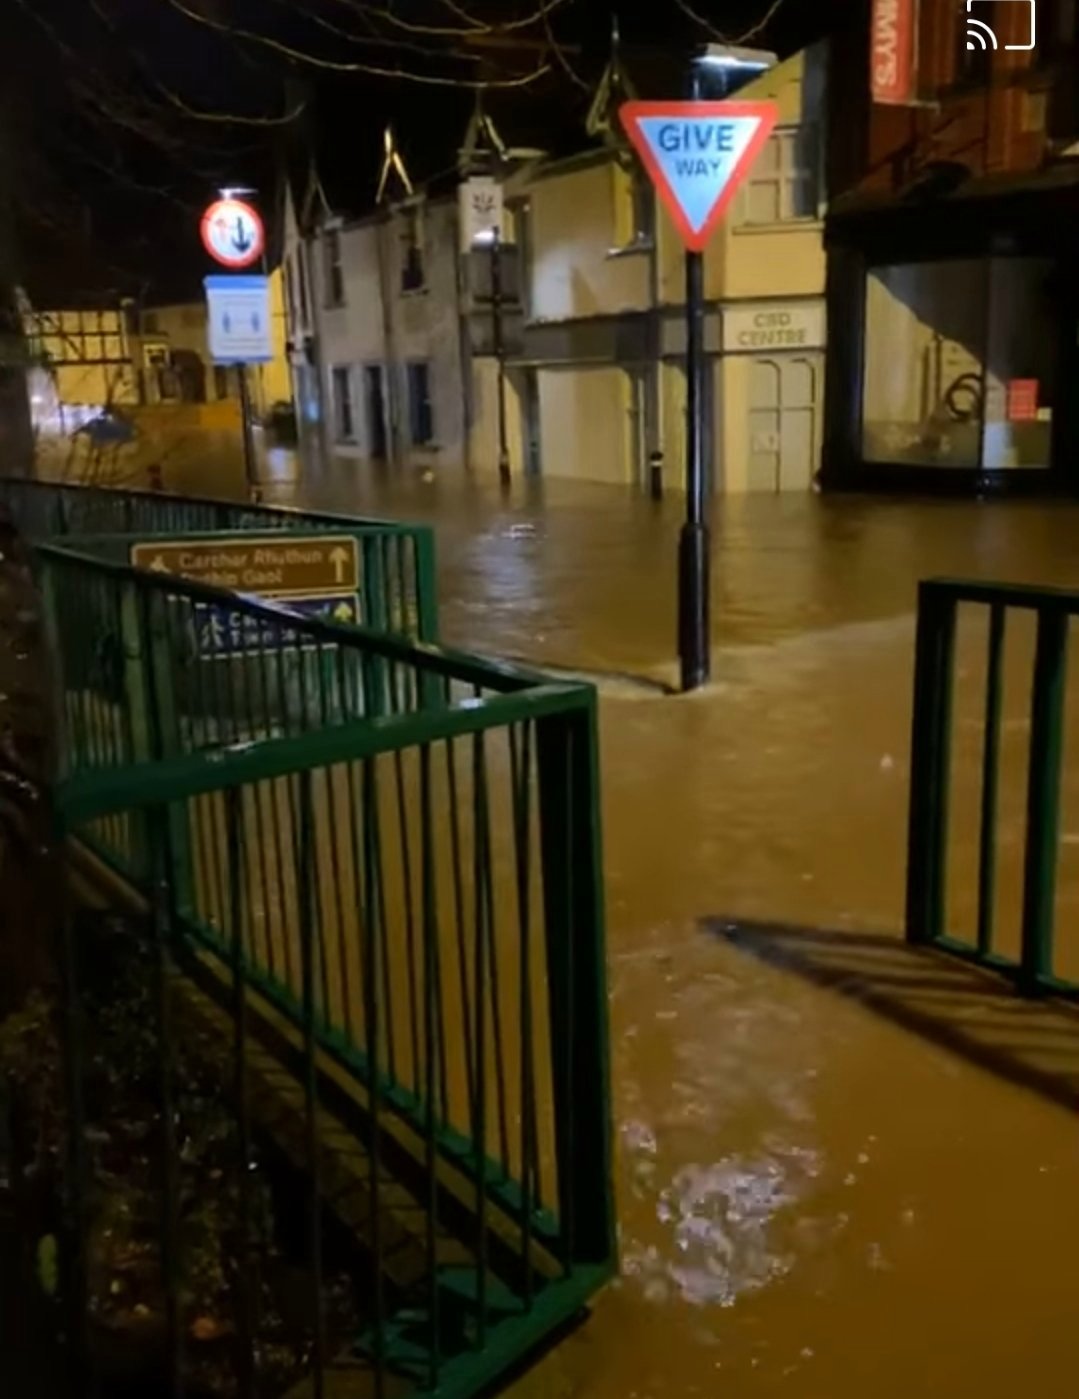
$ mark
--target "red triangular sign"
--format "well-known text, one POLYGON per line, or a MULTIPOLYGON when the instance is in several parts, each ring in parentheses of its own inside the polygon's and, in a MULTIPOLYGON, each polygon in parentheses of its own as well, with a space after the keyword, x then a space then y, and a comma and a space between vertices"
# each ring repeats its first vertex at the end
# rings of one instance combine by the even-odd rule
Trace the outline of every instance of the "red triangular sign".
POLYGON ((778 113, 774 102, 702 101, 662 102, 630 101, 619 109, 622 123, 689 250, 702 251, 775 126, 778 113))

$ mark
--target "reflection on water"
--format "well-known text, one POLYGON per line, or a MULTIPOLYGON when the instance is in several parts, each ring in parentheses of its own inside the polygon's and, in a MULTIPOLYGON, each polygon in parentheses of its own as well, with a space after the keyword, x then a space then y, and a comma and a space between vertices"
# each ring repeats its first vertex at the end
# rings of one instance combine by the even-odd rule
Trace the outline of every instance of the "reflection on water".
MULTIPOLYGON (((623 1277, 601 1300, 592 1321, 520 1384, 537 1394, 649 1399, 723 1395, 809 1399, 993 1399, 1028 1391, 1066 1399, 1079 1363, 1072 1262, 1079 1247, 1078 1026, 1004 997, 990 1001, 934 958, 912 961, 901 945, 914 598, 918 577, 943 572, 1079 585, 1077 506, 804 498, 719 501, 715 519, 715 685, 690 699, 605 691, 601 719, 617 1166, 623 1277), (831 932, 769 959, 725 930, 750 919, 831 932)), ((437 522, 445 632, 452 642, 584 668, 652 669, 671 658, 677 497, 653 504, 612 488, 515 485, 508 498, 449 469, 432 480, 333 461, 281 496, 327 507, 437 522)), ((1000 905, 1011 909, 1022 834, 1021 756, 1027 742, 1021 634, 1016 637, 1005 716, 1000 905)), ((977 693, 957 697, 955 918, 967 918, 981 718, 977 693)), ((1067 784, 1060 910, 1078 966, 1079 781, 1067 784)), ((236 471, 209 446, 167 484, 226 494, 236 471)), ((984 643, 961 633, 962 684, 979 685, 984 643)))

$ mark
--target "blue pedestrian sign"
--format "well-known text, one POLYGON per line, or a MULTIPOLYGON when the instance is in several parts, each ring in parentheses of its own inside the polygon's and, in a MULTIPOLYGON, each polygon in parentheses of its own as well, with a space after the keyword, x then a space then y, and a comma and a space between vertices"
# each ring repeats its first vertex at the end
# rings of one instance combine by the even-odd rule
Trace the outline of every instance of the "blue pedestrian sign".
MULTIPOLYGON (((196 602, 192 611, 197 651, 202 656, 223 656, 262 651, 273 652, 290 647, 313 647, 317 644, 310 637, 291 630, 276 620, 239 611, 224 604, 196 602)), ((359 596, 354 593, 313 598, 275 598, 283 607, 302 616, 352 625, 360 621, 359 596)))
POLYGON ((273 359, 272 332, 268 277, 260 275, 218 275, 207 276, 204 281, 207 300, 209 348, 212 360, 218 364, 240 364, 268 362, 273 359))
POLYGON ((623 105, 619 112, 624 127, 689 250, 701 252, 770 135, 778 117, 775 103, 722 101, 652 102, 633 101, 623 105))

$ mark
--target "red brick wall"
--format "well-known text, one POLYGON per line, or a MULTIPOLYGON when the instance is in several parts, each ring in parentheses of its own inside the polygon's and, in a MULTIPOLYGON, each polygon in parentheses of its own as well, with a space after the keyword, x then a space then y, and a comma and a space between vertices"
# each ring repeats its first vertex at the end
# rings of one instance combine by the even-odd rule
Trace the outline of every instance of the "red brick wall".
POLYGON ((958 161, 976 174, 1030 170, 1041 165, 1047 150, 1047 129, 1055 113, 1069 106, 1053 88, 1073 81, 1074 61, 1053 64, 1053 35, 1046 30, 1053 0, 1039 0, 1039 43, 1035 52, 1005 51, 1005 43, 1023 41, 1028 20, 1024 5, 984 6, 986 14, 976 16, 992 23, 1002 48, 990 55, 991 72, 988 85, 974 86, 959 80, 965 56, 965 15, 962 0, 919 0, 919 93, 923 106, 907 108, 879 106, 870 102, 868 92, 868 25, 871 0, 862 0, 852 8, 851 22, 835 37, 830 95, 832 142, 830 169, 832 195, 856 188, 902 190, 929 161, 958 161))

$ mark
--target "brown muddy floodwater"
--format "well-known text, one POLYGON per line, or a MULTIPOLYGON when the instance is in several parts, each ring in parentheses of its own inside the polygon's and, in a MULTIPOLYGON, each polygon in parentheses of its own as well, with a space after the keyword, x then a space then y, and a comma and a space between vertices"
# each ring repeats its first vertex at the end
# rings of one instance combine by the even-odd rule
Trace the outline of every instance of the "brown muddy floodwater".
MULTIPOLYGON (((620 682, 601 685, 604 807, 622 1277, 600 1300, 590 1321, 520 1383, 529 1395, 669 1399, 694 1395, 812 1399, 1004 1399, 1021 1392, 1070 1399, 1079 1383, 1075 1274, 1079 1245, 1079 1021, 1060 1008, 1015 1000, 998 983, 936 956, 910 954, 901 943, 914 597, 918 577, 942 573, 1079 585, 1079 507, 1065 505, 804 499, 726 501, 717 508, 714 686, 693 697, 671 698, 620 682)), ((454 643, 587 670, 657 674, 670 659, 677 498, 659 508, 614 489, 557 487, 503 498, 458 476, 380 478, 367 466, 337 461, 279 495, 331 508, 434 520, 438 528, 445 637, 454 643)), ((972 629, 961 632, 953 927, 969 928, 983 644, 972 629)), ((1030 642, 1019 627, 1008 655, 1000 900, 1004 944, 1015 924, 1030 642)), ((1060 928, 1062 970, 1079 973, 1079 779, 1066 780, 1060 928)), ((235 468, 210 452, 166 484, 224 495, 236 491, 235 468)), ((1079 723, 1079 693, 1072 684, 1068 721, 1079 723)))

